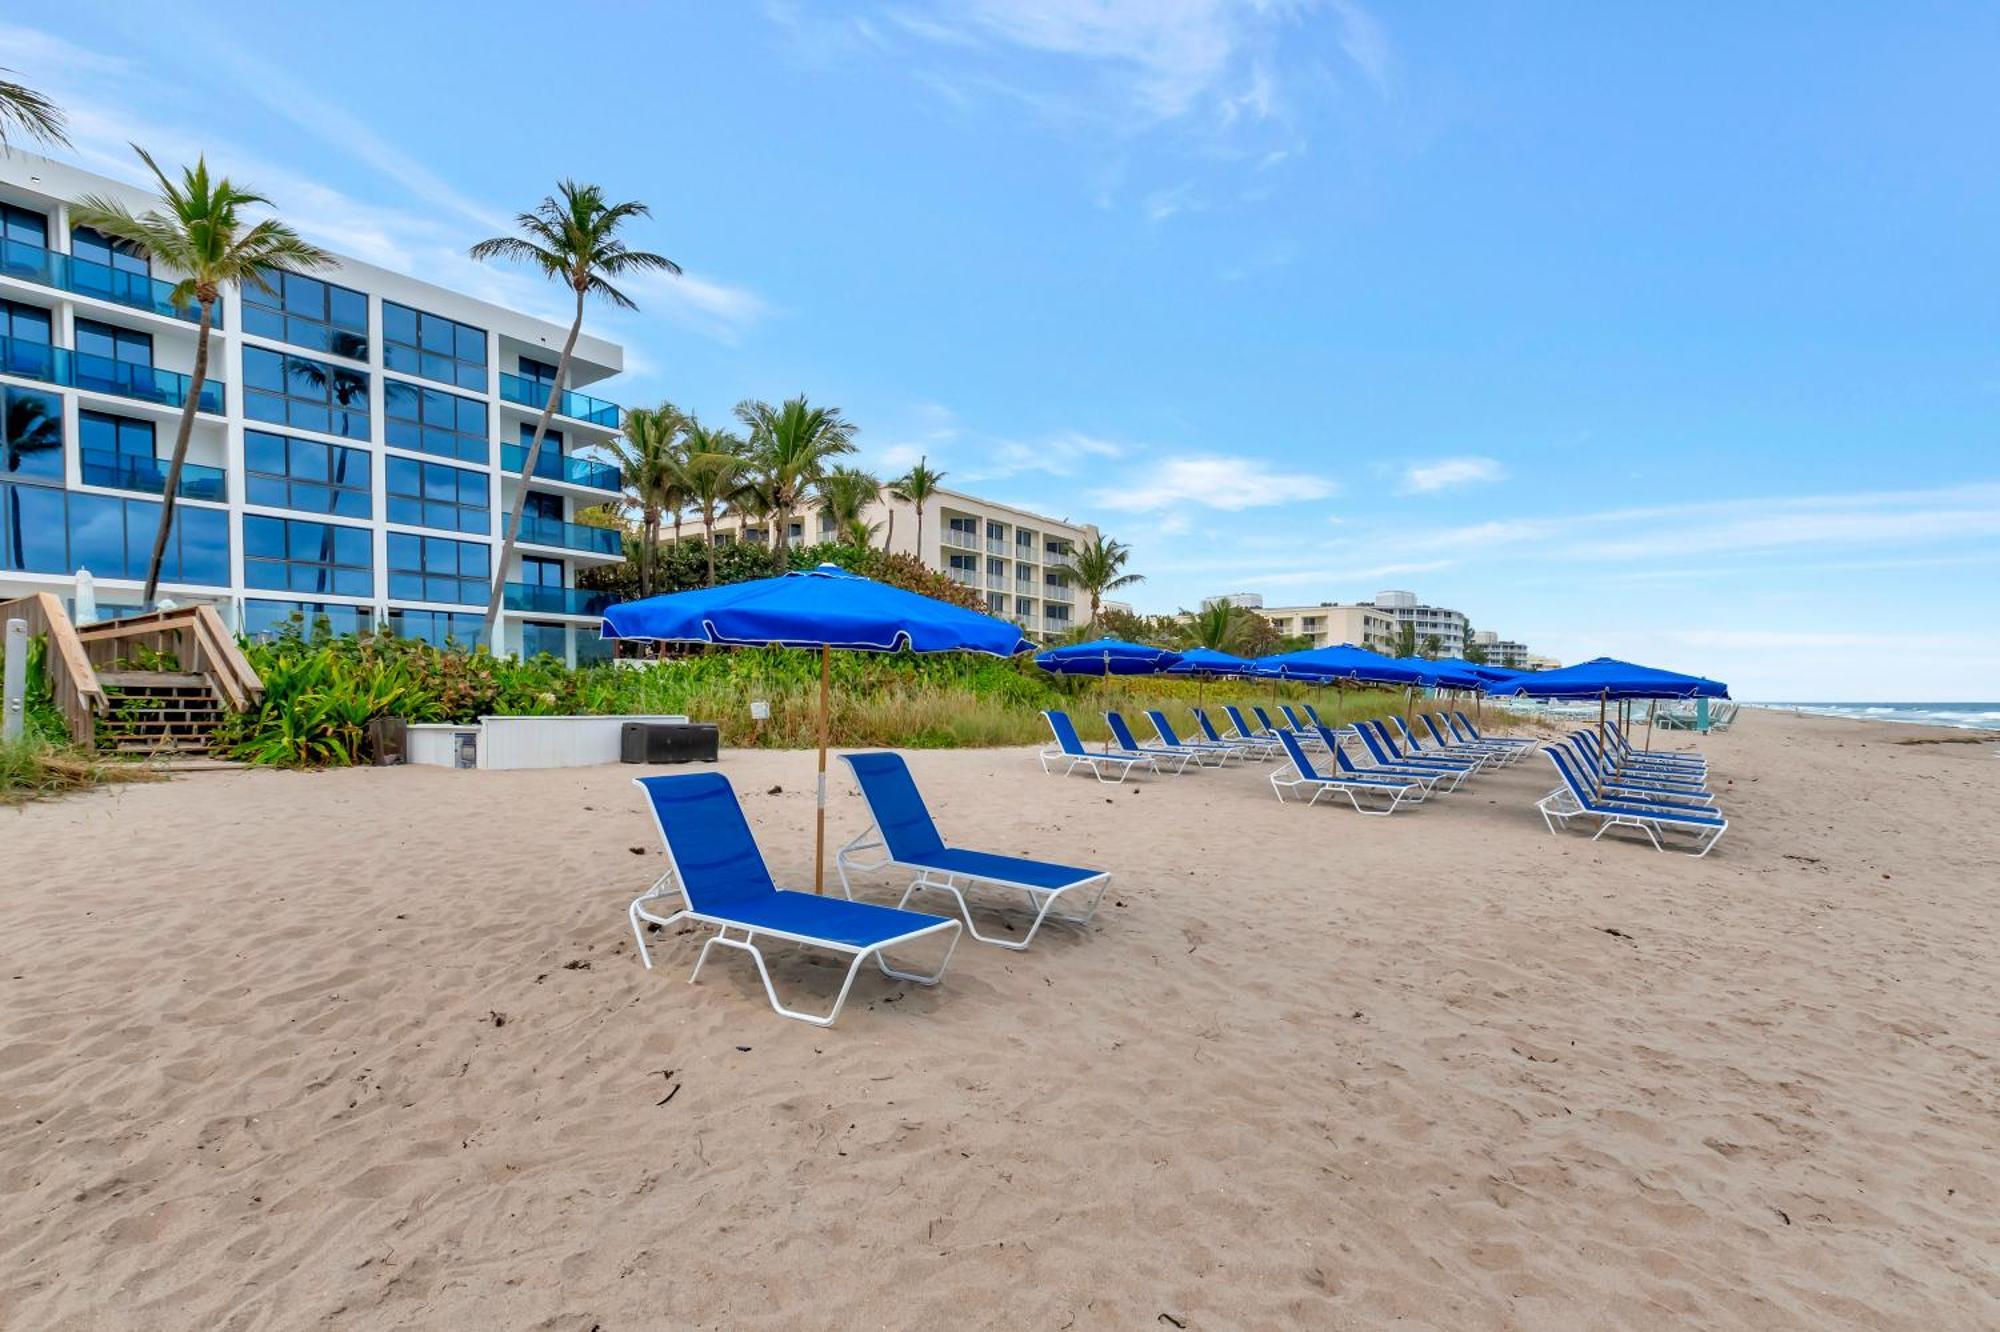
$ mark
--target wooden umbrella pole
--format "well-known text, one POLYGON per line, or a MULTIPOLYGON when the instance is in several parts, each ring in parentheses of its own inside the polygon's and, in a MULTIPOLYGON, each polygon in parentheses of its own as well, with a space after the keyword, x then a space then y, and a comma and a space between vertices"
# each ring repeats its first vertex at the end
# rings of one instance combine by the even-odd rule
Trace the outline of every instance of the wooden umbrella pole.
POLYGON ((827 645, 822 645, 820 667, 818 733, 818 766, 816 792, 815 869, 814 894, 824 894, 824 850, 827 795, 827 769, 830 649, 827 645))
POLYGON ((1646 750, 1650 752, 1658 700, 1649 700, 1648 721, 1646 744, 1646 750))
POLYGON ((1605 734, 1606 712, 1608 704, 1608 690, 1603 690, 1600 695, 1600 715, 1598 728, 1599 734, 1600 749, 1604 742, 1605 734))

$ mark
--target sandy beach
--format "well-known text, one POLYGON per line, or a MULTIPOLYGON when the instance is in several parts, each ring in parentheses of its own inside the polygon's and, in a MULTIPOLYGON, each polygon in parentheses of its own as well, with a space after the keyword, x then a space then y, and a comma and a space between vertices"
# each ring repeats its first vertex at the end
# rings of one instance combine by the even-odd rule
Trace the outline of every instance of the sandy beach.
MULTIPOLYGON (((1731 733, 1670 742, 1708 753, 1732 832, 1705 861, 1545 831, 1531 804, 1553 781, 1535 760, 1394 819, 1276 804, 1258 767, 1113 788, 1041 775, 1028 751, 920 752, 911 767, 953 842, 1112 868, 1113 893, 1089 930, 1049 929, 1025 955, 964 943, 937 990, 864 977, 838 1026, 823 1031, 774 1016, 747 960, 724 954, 690 987, 696 936, 661 936, 657 970, 639 967, 623 912, 663 863, 627 768, 483 774, 419 768, 210 774, 0 811, 0 1324, 10 1329, 865 1327, 1986 1328, 2000 1324, 2000 774, 1993 743, 1909 743, 1941 732, 1749 712, 1731 733)), ((766 751, 724 758, 780 882, 810 886, 812 756, 766 751)), ((777 984, 817 1003, 839 973, 778 949, 777 984)), ((836 771, 830 843, 862 829, 863 804, 836 771)))

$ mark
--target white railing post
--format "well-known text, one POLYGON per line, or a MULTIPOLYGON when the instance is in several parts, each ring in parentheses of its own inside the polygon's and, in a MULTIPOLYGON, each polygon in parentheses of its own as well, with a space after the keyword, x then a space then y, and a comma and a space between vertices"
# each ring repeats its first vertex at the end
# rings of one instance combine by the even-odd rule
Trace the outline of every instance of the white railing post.
POLYGON ((0 714, 0 738, 11 742, 23 736, 25 725, 25 698, 28 643, 28 626, 25 619, 9 618, 5 627, 4 691, 0 691, 0 699, 4 699, 4 714, 0 714))

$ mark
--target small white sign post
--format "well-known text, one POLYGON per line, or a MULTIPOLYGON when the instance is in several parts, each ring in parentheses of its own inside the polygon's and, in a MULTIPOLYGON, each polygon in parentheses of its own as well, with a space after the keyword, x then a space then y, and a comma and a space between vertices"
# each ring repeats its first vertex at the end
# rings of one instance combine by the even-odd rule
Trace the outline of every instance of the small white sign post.
POLYGON ((24 619, 10 617, 5 626, 4 692, 0 696, 4 701, 4 714, 0 714, 0 740, 13 741, 23 736, 25 724, 25 698, 28 643, 28 626, 24 619))

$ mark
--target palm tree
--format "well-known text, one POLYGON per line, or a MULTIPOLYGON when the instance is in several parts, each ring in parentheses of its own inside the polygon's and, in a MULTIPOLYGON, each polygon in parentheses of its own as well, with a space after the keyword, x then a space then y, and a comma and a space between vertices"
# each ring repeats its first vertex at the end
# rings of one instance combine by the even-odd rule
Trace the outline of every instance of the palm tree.
POLYGON ((862 469, 837 466, 828 470, 815 486, 820 499, 820 513, 831 521, 835 529, 845 538, 850 538, 863 517, 868 506, 879 501, 882 485, 875 475, 862 469))
POLYGON ((1415 656, 1417 651, 1417 640, 1414 622, 1404 621, 1398 624, 1391 637, 1388 655, 1404 658, 1415 656))
POLYGON ((1093 622, 1098 618, 1102 594, 1142 582, 1144 576, 1122 572, 1130 556, 1130 547, 1100 535, 1090 543, 1078 547, 1074 552, 1071 576, 1089 594, 1090 618, 1093 622))
POLYGON ((656 408, 632 408, 625 413, 622 439, 613 439, 608 446, 620 466, 624 486, 634 494, 641 516, 642 550, 649 552, 639 567, 640 597, 651 596, 651 570, 656 561, 662 514, 670 507, 674 508, 678 528, 679 498, 685 484, 685 465, 679 442, 683 424, 681 413, 669 403, 656 408))
MULTIPOLYGON (((0 78, 0 151, 11 147, 6 133, 10 125, 33 138, 49 144, 68 146, 65 114, 47 97, 21 84, 0 78)), ((0 69, 0 74, 12 72, 0 69)))
POLYGON ((823 476, 829 459, 855 451, 852 439, 855 427, 834 408, 812 408, 802 394, 774 408, 767 402, 748 400, 737 405, 736 414, 748 431, 758 485, 770 507, 773 523, 772 555, 774 568, 784 569, 790 519, 814 484, 823 476))
POLYGON ((688 500, 697 508, 704 528, 706 547, 708 587, 716 584, 714 524, 721 506, 738 504, 744 494, 751 463, 744 456, 744 443, 738 436, 718 428, 705 427, 690 417, 684 427, 685 435, 688 500))
POLYGON ((1436 659, 1442 651, 1441 639, 1436 634, 1425 636, 1422 642, 1421 655, 1427 659, 1436 659))
POLYGON ((141 601, 148 605, 154 600, 173 519, 179 481, 207 372, 215 307, 226 284, 246 284, 271 292, 266 272, 274 267, 301 270, 329 267, 336 261, 273 217, 246 225, 241 209, 270 202, 265 196, 236 186, 226 177, 211 180, 203 157, 191 168, 183 168, 180 182, 171 181, 144 149, 132 146, 158 182, 163 206, 135 215, 122 202, 97 196, 84 197, 71 208, 71 223, 126 242, 150 259, 185 275, 169 295, 176 309, 193 302, 199 307, 195 356, 162 497, 160 517, 141 601))
POLYGON ((627 220, 651 215, 647 206, 638 202, 607 203, 600 187, 562 180, 556 193, 515 219, 521 234, 490 238, 471 246, 470 256, 479 261, 509 259, 540 269, 546 277, 571 287, 575 300, 573 319, 523 465, 521 485, 509 517, 486 612, 485 633, 493 639, 501 609, 506 571, 512 560, 526 506, 527 478, 534 476, 542 446, 565 385, 576 342, 580 334, 586 296, 596 294, 620 308, 635 310, 639 307, 609 280, 625 274, 657 270, 679 275, 681 267, 659 254, 632 250, 616 235, 627 220))
POLYGON ((1197 612, 1182 612, 1184 618, 1183 631, 1188 646, 1205 648, 1216 652, 1239 653, 1247 636, 1249 612, 1225 600, 1204 606, 1197 612))
POLYGON ((882 529, 882 523, 870 523, 861 517, 857 516, 848 520, 841 530, 842 540, 860 550, 866 550, 872 547, 875 537, 882 529))
POLYGON ((919 462, 901 477, 889 482, 888 493, 896 500, 912 504, 915 510, 916 526, 916 556, 922 560, 922 530, 925 505, 939 490, 946 473, 928 468, 927 457, 922 457, 919 462))

